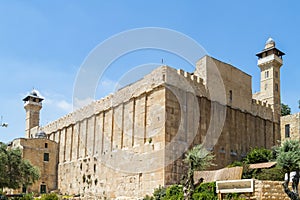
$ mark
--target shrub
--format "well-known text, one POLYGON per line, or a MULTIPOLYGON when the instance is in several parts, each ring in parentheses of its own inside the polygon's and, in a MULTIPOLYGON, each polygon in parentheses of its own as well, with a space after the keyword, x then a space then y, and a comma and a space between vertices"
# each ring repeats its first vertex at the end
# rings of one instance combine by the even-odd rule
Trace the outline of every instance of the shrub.
POLYGON ((195 190, 193 196, 192 196, 194 200, 217 200, 218 198, 216 192, 216 186, 215 182, 212 182, 208 183, 203 183, 198 186, 195 190))
POLYGON ((280 181, 284 180, 285 172, 284 174, 283 170, 278 166, 275 167, 270 169, 262 169, 259 173, 258 172, 255 176, 256 179, 263 180, 280 181))
POLYGON ((166 195, 166 188, 161 186, 160 186, 154 190, 153 196, 155 200, 162 200, 166 195))
POLYGON ((166 196, 162 198, 164 199, 162 200, 183 200, 184 198, 183 192, 183 188, 182 185, 173 185, 169 187, 166 190, 166 196))
POLYGON ((264 148, 253 148, 247 155, 244 162, 247 164, 259 163, 268 162, 272 159, 273 155, 272 151, 264 148))
POLYGON ((19 200, 34 200, 33 194, 26 194, 19 200))
POLYGON ((59 199, 58 195, 54 193, 49 193, 51 194, 43 194, 41 198, 41 200, 59 200, 59 199))
POLYGON ((233 167, 237 167, 237 166, 241 167, 245 164, 243 162, 239 161, 235 161, 233 162, 226 167, 230 168, 233 167))

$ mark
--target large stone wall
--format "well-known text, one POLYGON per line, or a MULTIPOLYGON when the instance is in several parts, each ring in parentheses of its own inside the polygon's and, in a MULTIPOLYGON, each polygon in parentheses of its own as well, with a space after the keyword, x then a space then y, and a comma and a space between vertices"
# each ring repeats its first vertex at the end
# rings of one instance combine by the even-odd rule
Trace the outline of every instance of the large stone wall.
POLYGON ((93 115, 68 126, 60 129, 50 134, 50 139, 54 140, 59 143, 60 149, 59 157, 58 180, 59 189, 62 193, 87 195, 92 194, 101 197, 107 197, 112 198, 120 196, 134 197, 152 193, 152 189, 164 184, 163 176, 164 126, 165 121, 164 116, 164 112, 165 108, 164 104, 165 89, 162 87, 157 87, 150 91, 106 110, 103 110, 93 115), (152 158, 150 154, 155 154, 156 156, 152 158))
MULTIPOLYGON (((189 93, 182 91, 182 96, 185 96, 186 105, 181 105, 176 101, 176 97, 171 90, 166 90, 166 116, 167 120, 166 127, 166 156, 167 164, 165 176, 166 180, 166 184, 172 184, 180 181, 185 172, 185 168, 181 161, 182 155, 184 151, 194 145, 203 143, 205 140, 206 147, 215 154, 215 158, 214 163, 216 164, 215 169, 225 167, 232 162, 236 160, 241 160, 249 151, 252 147, 259 147, 270 148, 276 144, 276 141, 280 139, 279 130, 279 124, 252 113, 246 112, 211 101, 205 97, 196 96, 197 98, 189 93), (211 117, 212 112, 220 113, 221 112, 226 112, 225 117, 225 122, 220 133, 215 129, 211 117), (209 126, 212 126, 212 132, 210 136, 207 136, 209 126), (179 106, 185 106, 183 110, 179 106), (184 129, 180 129, 180 123, 184 129), (201 113, 197 116, 196 111, 201 113), (177 115, 181 112, 183 116, 177 115), (199 110, 195 109, 197 106, 199 110)), ((222 114, 218 114, 217 117, 222 114)))
POLYGON ((80 109, 42 128, 48 135, 50 139, 56 141, 59 145, 58 187, 62 193, 71 194, 80 194, 84 196, 96 196, 98 200, 102 198, 131 197, 142 197, 147 194, 151 194, 157 186, 170 184, 180 181, 185 170, 182 159, 186 150, 192 146, 206 141, 207 147, 216 154, 215 164, 220 168, 235 160, 242 158, 252 146, 271 147, 278 138, 279 125, 272 122, 272 109, 266 105, 248 98, 248 107, 240 110, 237 106, 224 105, 210 99, 204 80, 197 76, 183 71, 164 66, 157 69, 139 81, 126 87, 107 97, 80 109), (221 127, 217 126, 223 114, 225 118, 225 125, 221 127))

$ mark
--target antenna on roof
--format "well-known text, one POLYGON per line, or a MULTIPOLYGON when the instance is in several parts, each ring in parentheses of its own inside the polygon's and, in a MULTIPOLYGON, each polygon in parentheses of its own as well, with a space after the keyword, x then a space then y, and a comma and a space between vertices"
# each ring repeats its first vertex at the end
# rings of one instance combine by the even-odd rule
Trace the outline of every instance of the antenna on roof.
POLYGON ((1 116, 1 121, 0 126, 3 127, 7 128, 8 127, 8 123, 3 123, 3 116, 1 116))

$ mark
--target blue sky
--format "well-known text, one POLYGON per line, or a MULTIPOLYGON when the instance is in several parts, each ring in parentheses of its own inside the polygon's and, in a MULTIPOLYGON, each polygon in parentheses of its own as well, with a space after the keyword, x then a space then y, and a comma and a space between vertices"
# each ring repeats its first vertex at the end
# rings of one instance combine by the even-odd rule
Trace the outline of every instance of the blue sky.
MULTIPOLYGON (((84 60, 97 45, 113 35, 130 29, 148 27, 160 27, 176 30, 192 38, 205 48, 209 55, 235 66, 252 76, 253 92, 259 91, 259 71, 255 54, 263 49, 265 41, 271 36, 276 42, 278 48, 286 53, 281 73, 281 93, 282 101, 290 106, 293 112, 299 112, 297 101, 300 97, 300 87, 299 80, 300 70, 298 58, 300 39, 300 16, 299 11, 300 5, 299 1, 261 1, 257 0, 249 1, 160 1, 156 0, 148 1, 43 1, 8 1, 0 1, 0 81, 1 85, 0 108, 0 114, 5 122, 9 122, 9 127, 0 129, 0 141, 8 142, 14 138, 24 136, 25 116, 22 99, 33 87, 38 90, 45 99, 41 113, 41 126, 66 114, 72 110, 72 102, 73 86, 79 69, 84 60)), ((164 52, 147 50, 123 56, 115 63, 113 68, 107 71, 96 92, 96 99, 114 90, 115 84, 126 71, 130 71, 132 67, 145 63, 158 63, 163 57, 165 64, 178 68, 189 68, 185 62, 164 52)))

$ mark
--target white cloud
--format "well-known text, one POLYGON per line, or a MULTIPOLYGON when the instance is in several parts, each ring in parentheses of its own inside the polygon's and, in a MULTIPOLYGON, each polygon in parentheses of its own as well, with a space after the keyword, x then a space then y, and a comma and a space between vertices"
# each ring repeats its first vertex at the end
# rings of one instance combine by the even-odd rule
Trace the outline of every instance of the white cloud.
POLYGON ((45 92, 44 103, 47 106, 57 108, 62 111, 67 113, 72 112, 73 108, 73 107, 72 103, 68 102, 63 95, 57 94, 53 94, 45 92))
POLYGON ((54 103, 56 106, 62 109, 67 112, 71 112, 73 108, 73 107, 72 103, 68 103, 68 102, 64 100, 60 100, 60 101, 54 103))

